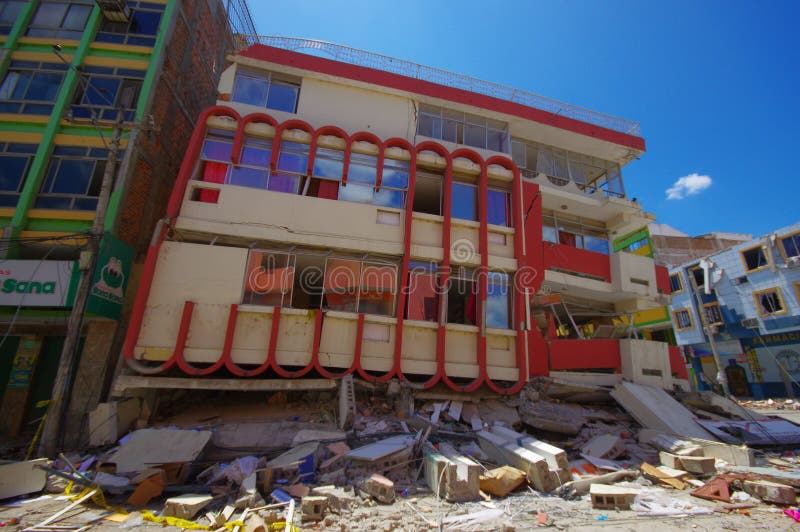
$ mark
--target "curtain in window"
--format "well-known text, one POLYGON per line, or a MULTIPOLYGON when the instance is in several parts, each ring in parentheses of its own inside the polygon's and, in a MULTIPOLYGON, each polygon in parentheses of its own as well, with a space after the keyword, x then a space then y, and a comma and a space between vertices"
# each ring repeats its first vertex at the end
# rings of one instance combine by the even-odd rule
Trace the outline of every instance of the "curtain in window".
MULTIPOLYGON (((203 174, 203 181, 213 183, 224 183, 227 173, 228 165, 224 163, 212 162, 205 162, 203 174)), ((199 201, 213 203, 217 203, 220 191, 218 190, 201 190, 199 194, 199 201)))

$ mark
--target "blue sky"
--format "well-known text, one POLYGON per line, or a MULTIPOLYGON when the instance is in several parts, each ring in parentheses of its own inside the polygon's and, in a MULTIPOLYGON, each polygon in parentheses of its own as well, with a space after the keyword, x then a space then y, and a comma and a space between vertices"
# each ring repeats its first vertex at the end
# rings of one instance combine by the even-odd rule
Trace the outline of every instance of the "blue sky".
POLYGON ((794 0, 761 2, 729 1, 570 1, 566 2, 384 1, 249 0, 258 33, 325 40, 481 78, 640 122, 648 151, 622 171, 627 190, 661 221, 693 235, 714 231, 744 232, 759 235, 800 220, 797 207, 800 130, 800 36, 800 3, 794 0), (667 199, 667 192, 680 178, 692 175, 677 192, 683 199, 667 199), (686 191, 704 188, 692 195, 686 191))

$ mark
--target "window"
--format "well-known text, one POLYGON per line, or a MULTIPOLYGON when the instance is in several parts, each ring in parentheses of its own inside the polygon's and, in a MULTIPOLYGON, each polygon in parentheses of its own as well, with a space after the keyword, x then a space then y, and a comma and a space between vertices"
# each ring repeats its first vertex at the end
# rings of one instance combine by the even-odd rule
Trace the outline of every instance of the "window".
POLYGON ((696 289, 703 289, 705 284, 705 273, 703 269, 699 265, 691 268, 687 271, 694 283, 696 289))
POLYGON ((106 149, 63 146, 56 146, 51 157, 40 191, 35 202, 35 208, 74 210, 95 210, 97 206, 97 198, 106 164, 108 153, 106 149))
POLYGON ((406 312, 406 319, 435 322, 439 320, 438 308, 439 296, 439 279, 437 271, 437 265, 432 263, 410 262, 409 267, 409 276, 406 312))
POLYGON ((543 240, 549 242, 556 243, 585 250, 609 255, 610 249, 607 233, 602 224, 581 218, 568 218, 547 213, 543 218, 542 226, 543 232, 543 240))
POLYGON ((301 176, 302 177, 306 175, 308 167, 309 145, 288 141, 281 141, 277 164, 275 173, 270 176, 269 181, 268 189, 272 191, 282 192, 294 194, 298 193, 301 176))
POLYGON ((785 260, 800 257, 800 232, 796 233, 779 238, 780 242, 780 248, 785 260))
POLYGON ((77 88, 71 109, 73 116, 77 118, 94 118, 100 120, 115 120, 118 106, 126 109, 124 120, 132 121, 135 117, 135 110, 145 72, 141 71, 87 66, 83 70, 90 74, 85 83, 80 83, 77 88))
POLYGON ((390 316, 394 314, 394 306, 396 290, 397 269, 395 264, 337 258, 328 258, 325 265, 324 283, 323 308, 331 310, 374 314, 390 316))
POLYGON ((491 224, 509 227, 511 226, 511 201, 510 194, 506 191, 489 188, 487 198, 487 215, 488 223, 491 224))
POLYGON ((786 308, 783 301, 781 293, 778 287, 753 292, 753 295, 758 313, 762 318, 786 313, 786 308))
POLYGON ((478 308, 477 301, 477 286, 473 270, 461 267, 455 267, 449 278, 447 290, 447 323, 451 323, 469 325, 476 325, 478 308))
POLYGON ((26 2, 21 0, 9 1, 0 2, 0 35, 8 35, 26 2))
POLYGON ((48 0, 44 0, 38 6, 31 20, 26 35, 32 37, 53 37, 72 40, 80 40, 94 3, 87 0, 83 2, 59 2, 48 0))
POLYGON ((443 179, 442 175, 422 171, 417 169, 413 202, 413 211, 435 215, 442 215, 441 195, 441 191, 443 179))
POLYGON ((476 221, 478 220, 478 187, 474 185, 453 181, 452 186, 451 211, 451 216, 458 219, 476 221))
POLYGON ((751 273, 762 270, 770 266, 764 247, 760 245, 752 248, 740 251, 741 258, 744 264, 746 273, 751 273))
POLYGON ((129 21, 116 22, 104 18, 96 35, 95 41, 130 45, 154 47, 164 6, 143 1, 139 2, 127 0, 127 4, 131 9, 131 17, 129 21))
POLYGON ((23 186, 25 177, 37 149, 37 145, 30 144, 0 143, 0 207, 15 207, 23 186))
POLYGON ((508 153, 508 125, 503 122, 420 103, 419 108, 417 126, 417 134, 447 141, 500 152, 508 153))
POLYGON ((693 323, 689 309, 684 308, 673 311, 673 320, 675 324, 675 330, 680 331, 685 330, 693 328, 693 323))
POLYGON ((536 178, 539 173, 545 174, 551 182, 557 185, 563 185, 572 181, 586 193, 593 193, 599 190, 610 196, 621 197, 625 196, 624 188, 619 165, 613 162, 548 146, 531 141, 519 139, 512 139, 511 144, 512 158, 524 177, 536 178))
POLYGON ((703 305, 703 310, 705 314, 706 321, 708 325, 721 325, 724 323, 719 303, 714 302, 712 303, 708 303, 703 305))
POLYGON ((12 61, 3 82, 0 86, 0 113, 17 113, 39 115, 50 115, 53 109, 53 105, 59 92, 67 66, 63 64, 30 62, 26 61, 12 61))
POLYGON ((684 288, 682 279, 679 273, 669 275, 671 294, 677 294, 682 292, 684 288))
POLYGON ((237 70, 233 89, 232 100, 235 101, 291 113, 296 112, 298 98, 300 87, 300 81, 294 78, 268 72, 258 74, 242 70, 237 70))
POLYGON ((291 297, 294 280, 294 255, 267 251, 251 250, 248 259, 243 300, 243 304, 269 305, 279 307, 290 306, 291 297))
POLYGON ((499 272, 487 272, 488 282, 486 301, 486 327, 507 329, 511 328, 512 302, 511 293, 508 274, 499 272))

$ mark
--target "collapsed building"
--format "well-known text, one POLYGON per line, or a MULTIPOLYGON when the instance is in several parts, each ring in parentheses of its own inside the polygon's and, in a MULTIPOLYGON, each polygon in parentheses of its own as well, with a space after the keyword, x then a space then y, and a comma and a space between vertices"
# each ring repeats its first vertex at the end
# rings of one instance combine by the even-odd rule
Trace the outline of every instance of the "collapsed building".
POLYGON ((118 376, 115 391, 153 387, 196 387, 200 376, 217 376, 214 386, 236 389, 270 389, 274 381, 310 377, 330 379, 352 374, 368 381, 384 382, 396 378, 425 389, 440 383, 456 391, 469 392, 484 386, 497 393, 517 393, 532 376, 568 373, 608 385, 626 378, 670 389, 687 386, 684 361, 664 343, 637 339, 629 324, 632 313, 668 304, 669 281, 666 269, 656 266, 652 258, 637 252, 641 229, 655 218, 625 193, 621 169, 646 151, 638 124, 495 84, 333 44, 299 39, 263 37, 228 58, 232 64, 222 73, 216 105, 205 110, 198 121, 165 214, 154 233, 143 270, 123 350, 126 369, 118 376))

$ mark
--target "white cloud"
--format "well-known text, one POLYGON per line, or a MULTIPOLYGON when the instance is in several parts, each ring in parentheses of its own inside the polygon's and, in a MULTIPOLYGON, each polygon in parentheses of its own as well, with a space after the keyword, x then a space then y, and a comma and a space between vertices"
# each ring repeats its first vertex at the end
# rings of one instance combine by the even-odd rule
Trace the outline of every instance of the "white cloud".
POLYGON ((672 200, 680 200, 687 196, 695 195, 710 187, 712 183, 711 176, 694 173, 680 178, 670 187, 666 191, 667 199, 672 200))

